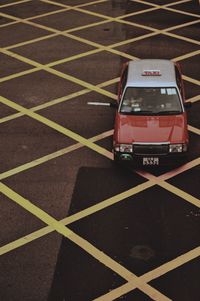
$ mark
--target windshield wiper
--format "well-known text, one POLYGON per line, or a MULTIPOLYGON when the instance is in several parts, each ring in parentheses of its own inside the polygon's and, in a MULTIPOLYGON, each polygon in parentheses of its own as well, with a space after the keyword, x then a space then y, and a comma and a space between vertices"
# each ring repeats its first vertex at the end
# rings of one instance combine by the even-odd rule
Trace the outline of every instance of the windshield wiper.
POLYGON ((120 112, 121 114, 130 115, 147 115, 145 114, 150 115, 154 114, 154 112, 152 111, 148 111, 150 110, 146 111, 138 111, 124 112, 120 112))
POLYGON ((181 111, 173 110, 171 111, 164 111, 154 112, 155 115, 175 115, 183 113, 181 111))

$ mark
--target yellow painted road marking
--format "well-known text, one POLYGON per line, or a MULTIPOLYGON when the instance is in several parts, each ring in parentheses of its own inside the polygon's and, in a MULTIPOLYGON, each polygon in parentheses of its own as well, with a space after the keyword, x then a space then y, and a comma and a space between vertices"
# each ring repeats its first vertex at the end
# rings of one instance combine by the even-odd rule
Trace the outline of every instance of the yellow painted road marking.
MULTIPOLYGON (((85 10, 82 10, 78 9, 79 11, 83 11, 83 12, 91 14, 102 18, 106 17, 105 15, 94 13, 92 11, 92 13, 85 10)), ((157 4, 156 8, 147 9, 143 11, 142 12, 144 12, 146 12, 154 10, 160 8, 168 9, 167 7, 163 6, 158 6, 157 4)), ((125 16, 122 16, 120 17, 113 19, 118 22, 120 22, 123 20, 119 19, 125 16)), ((153 30, 158 33, 160 33, 160 30, 159 29, 151 28, 153 30)), ((132 16, 137 14, 139 13, 137 12, 133 12, 135 13, 128 14, 132 16)), ((43 0, 45 2, 49 2, 54 3, 53 1, 43 0)), ((180 39, 181 37, 181 36, 176 35, 176 37, 180 39)), ((191 43, 193 41, 194 43, 197 41, 194 41, 191 39, 190 40, 191 43)), ((163 31, 163 34, 167 34, 167 32, 163 31)), ((109 17, 110 21, 111 20, 114 18, 109 17)), ((184 12, 184 14, 188 14, 186 13, 184 12)), ((179 12, 178 10, 175 11, 179 12)), ((183 40, 184 38, 184 37, 182 38, 183 40)), ((142 11, 139 12, 140 13, 142 13, 140 12, 142 11)), ((128 16, 127 14, 126 16, 128 16)), ((175 28, 174 26, 173 28, 175 28)), ((181 11, 180 12, 181 14, 181 11)))
POLYGON ((200 203, 199 199, 196 198, 180 189, 164 181, 161 181, 157 184, 160 186, 176 195, 181 198, 196 206, 196 207, 200 208, 200 203))
POLYGON ((185 75, 183 75, 183 79, 196 85, 200 85, 200 81, 189 77, 185 75))
POLYGON ((200 135, 200 130, 190 125, 188 125, 188 130, 193 133, 199 135, 200 135))
MULTIPOLYGON (((32 66, 37 66, 46 70, 50 72, 55 74, 55 71, 51 71, 55 69, 47 69, 45 66, 31 60, 23 57, 19 55, 15 54, 10 51, 5 49, 1 49, 1 53, 2 52, 13 57, 22 61, 34 65, 32 66)), ((102 46, 101 45, 96 43, 90 42, 87 40, 71 35, 69 33, 64 35, 67 36, 71 38, 75 39, 82 42, 87 43, 92 46, 97 47, 102 50, 107 50, 116 54, 123 55, 127 56, 127 55, 118 51, 112 49, 108 47, 102 46)), ((57 75, 67 79, 66 76, 66 75, 60 72, 58 73, 57 71, 57 75)), ((72 80, 72 76, 71 79, 68 78, 68 79, 74 81, 75 79, 74 77, 73 80, 72 80)), ((194 80, 192 79, 190 80, 194 82, 194 80)), ((187 76, 187 80, 189 79, 187 76)), ((131 57, 129 56, 128 56, 129 58, 131 57)), ((14 77, 13 75, 12 79, 14 77)), ((80 85, 80 80, 79 83, 80 85)))
MULTIPOLYGON (((103 201, 97 204, 87 208, 60 221, 62 223, 65 225, 68 225, 85 217, 95 213, 106 208, 110 206, 126 199, 127 198, 145 190, 157 184, 159 185, 159 182, 168 179, 177 175, 180 173, 180 169, 176 169, 163 175, 156 177, 144 171, 140 172, 136 172, 145 178, 150 180, 142 184, 140 184, 135 187, 130 189, 103 201)), ((41 229, 14 241, 0 248, 0 255, 2 255, 28 243, 49 233, 53 231, 50 227, 48 228, 46 227, 41 229)), ((199 159, 197 159, 184 165, 184 169, 182 169, 182 172, 199 165, 199 159)), ((96 141, 97 136, 90 140, 96 141)), ((57 155, 56 152, 52 154, 52 157, 57 155)), ((109 135, 109 132, 106 133, 109 135)), ((25 171, 25 165, 24 168, 25 171)))
MULTIPOLYGON (((9 171, 4 172, 0 175, 0 179, 6 178, 17 173, 30 168, 34 166, 38 165, 51 159, 67 153, 81 147, 77 145, 73 145, 56 152, 35 160, 31 162, 24 164, 9 171)), ((34 112, 59 103, 69 100, 74 97, 78 97, 79 96, 87 93, 91 91, 88 90, 81 90, 83 91, 73 93, 68 96, 59 98, 48 103, 47 103, 28 109, 34 112)), ((23 113, 17 113, 10 116, 3 118, 2 117, 2 122, 10 120, 23 116, 23 113)), ((100 137, 104 138, 104 133, 102 134, 94 137, 88 140, 94 141, 92 142, 97 141, 98 141, 100 137), (98 138, 96 141, 96 137, 98 137, 98 138)), ((200 130, 195 128, 191 126, 189 126, 189 130, 197 134, 200 134, 200 130)), ((105 86, 108 84, 110 84, 118 81, 118 78, 116 78, 111 81, 101 84, 101 86, 105 86)), ((147 173, 143 172, 139 172, 137 173, 147 178, 147 173)), ((148 174, 148 179, 156 178, 153 175, 148 174)), ((189 163, 188 163, 183 166, 190 166, 193 161, 189 163)), ((110 133, 107 137, 113 133, 113 130, 105 133, 110 133)), ((110 158, 112 158, 112 154, 110 152, 110 158)), ((194 160, 195 163, 197 161, 195 160, 194 160)), ((158 178, 162 178, 161 176, 158 178)))
POLYGON ((45 26, 38 23, 35 23, 28 20, 16 17, 12 15, 7 14, 2 12, 0 12, 0 15, 4 17, 9 18, 15 21, 19 21, 21 23, 31 25, 41 29, 55 33, 61 33, 61 31, 45 26))
POLYGON ((110 23, 110 20, 102 20, 104 21, 100 21, 93 23, 84 25, 74 28, 68 29, 70 30, 63 31, 63 33, 67 33, 70 32, 68 33, 72 32, 86 29, 93 27, 97 27, 96 26, 105 24, 110 23))
MULTIPOLYGON (((31 117, 57 130, 71 138, 78 141, 79 142, 81 142, 81 138, 82 138, 84 142, 83 144, 87 146, 91 149, 91 144, 90 146, 88 146, 88 140, 78 135, 51 121, 46 118, 45 118, 40 115, 34 113, 33 110, 27 109, 8 100, 4 98, 2 98, 2 102, 7 105, 21 112, 21 114, 26 114, 31 117)), ((94 151, 94 147, 98 149, 100 154, 104 154, 107 158, 112 158, 112 154, 108 151, 102 148, 100 148, 96 145, 92 145, 94 151)), ((156 178, 152 175, 142 172, 138 173, 149 179, 156 178)), ((10 172, 7 172, 3 173, 2 177, 6 177, 12 175, 13 171, 12 169, 10 172)), ((33 167, 36 164, 34 159, 34 161, 26 164, 26 169, 31 167, 33 163, 33 167)), ((19 166, 18 168, 13 170, 15 174, 17 170, 21 171, 23 170, 24 167, 21 167, 23 169, 21 170, 19 166)), ((194 132, 197 133, 197 129, 194 130, 191 126, 190 130, 196 131, 194 132)), ((46 157, 45 155, 45 161, 48 157, 49 156, 46 157)), ((71 150, 74 148, 68 148, 71 150)), ((41 106, 38 107, 41 109, 41 106)), ((38 162, 40 161, 38 158, 38 162)))
POLYGON ((199 129, 194 127, 190 125, 188 125, 188 129, 189 131, 194 133, 198 135, 200 135, 200 130, 199 129))
MULTIPOLYGON (((109 20, 111 18, 108 16, 99 14, 94 12, 89 12, 91 11, 85 10, 85 9, 78 6, 68 6, 64 4, 60 3, 57 3, 58 6, 65 8, 65 7, 69 7, 73 10, 75 11, 82 12, 86 13, 86 14, 98 17, 109 20)), ((56 2, 48 0, 41 0, 42 2, 51 4, 55 4, 56 2)))
MULTIPOLYGON (((44 103, 34 107, 28 109, 34 112, 47 108, 49 108, 49 107, 72 99, 91 92, 92 91, 88 89, 84 89, 77 92, 75 92, 66 96, 61 97, 44 103)), ((12 114, 8 116, 4 117, 0 119, 0 123, 3 123, 20 117, 24 115, 24 114, 20 112, 18 113, 12 114)), ((102 88, 113 84, 118 82, 119 81, 119 77, 102 83, 97 85, 98 86, 102 88)))
POLYGON ((185 15, 194 17, 199 18, 200 16, 199 14, 189 13, 191 12, 182 11, 175 9, 171 7, 164 7, 164 9, 172 12, 179 13, 185 15))
POLYGON ((189 2, 191 2, 191 0, 182 0, 166 4, 159 5, 157 4, 152 3, 152 2, 150 3, 144 0, 136 0, 136 2, 145 4, 152 5, 152 6, 160 8, 173 6, 179 4, 189 2))
POLYGON ((171 27, 169 27, 169 28, 162 30, 166 32, 174 30, 183 28, 187 26, 188 27, 192 25, 197 24, 200 22, 200 20, 194 20, 196 21, 192 21, 181 24, 171 27))
POLYGON ((149 7, 151 8, 147 8, 139 11, 133 12, 117 17, 116 16, 116 21, 119 21, 120 22, 122 18, 125 18, 134 16, 144 14, 150 12, 155 11, 159 8, 155 7, 157 8, 153 7, 149 7))
POLYGON ((150 179, 150 176, 153 176, 152 180, 153 179, 156 180, 158 184, 158 186, 160 181, 164 181, 176 176, 179 174, 191 169, 199 165, 200 163, 200 158, 197 158, 181 166, 163 174, 157 177, 156 177, 148 173, 145 173, 143 170, 143 175, 141 172, 141 175, 147 179, 150 179))
POLYGON ((109 49, 121 46, 125 46, 127 44, 132 43, 136 41, 143 40, 143 39, 151 37, 157 35, 157 33, 153 32, 154 33, 150 32, 152 33, 145 34, 141 36, 139 36, 135 38, 131 38, 125 41, 118 42, 109 46, 106 47, 109 49))
MULTIPOLYGON (((4 47, 4 49, 10 49, 19 47, 41 41, 54 37, 62 35, 65 33, 72 32, 76 30, 77 30, 77 28, 73 28, 71 29, 70 29, 62 31, 58 31, 54 33, 37 38, 30 40, 18 43, 10 46, 4 47)), ((108 20, 104 20, 95 23, 89 24, 82 26, 78 27, 80 31, 80 29, 84 29, 99 25, 109 23, 107 22, 111 22, 108 20)), ((23 19, 26 20, 30 20, 28 19, 23 19)), ((16 22, 18 22, 17 20, 16 22)), ((36 24, 37 26, 37 23, 36 24)))
MULTIPOLYGON (((170 9, 177 12, 191 16, 191 14, 192 13, 183 12, 179 10, 176 10, 170 7, 170 5, 154 5, 151 3, 147 2, 144 4, 146 4, 151 7, 144 10, 138 12, 134 12, 131 14, 130 15, 143 13, 154 10, 161 9, 166 9, 166 10, 170 9)), ((81 9, 79 5, 79 7, 74 7, 72 6, 70 7, 76 11, 78 11, 95 16, 103 18, 106 18, 107 16, 102 14, 91 11, 89 11, 85 9, 81 9)), ((54 4, 56 3, 56 2, 48 0, 40 0, 43 2, 54 4)), ((144 3, 143 1, 137 1, 137 0, 134 2, 144 3)), ((65 7, 67 6, 63 4, 59 4, 61 5, 60 6, 65 7)), ((198 15, 196 15, 192 14, 193 16, 198 17, 198 15)), ((183 3, 187 1, 182 1, 179 3, 183 3)), ((107 17, 110 18, 111 20, 111 17, 107 17)))
MULTIPOLYGON (((60 31, 50 28, 46 26, 41 25, 36 23, 30 22, 27 20, 25 20, 11 16, 14 19, 22 22, 25 23, 32 25, 36 27, 42 28, 48 30, 59 33, 59 32, 61 33, 60 31)), ((114 20, 120 22, 127 22, 123 20, 120 20, 120 18, 121 16, 117 18, 112 18, 107 16, 101 15, 98 16, 102 17, 106 17, 108 21, 109 19, 110 21, 114 20)), ((151 29, 158 33, 161 31, 153 28, 151 29)), ((70 7, 65 5, 64 5, 64 7, 70 7)), ((140 25, 138 24, 136 25, 140 27, 140 25)), ((75 9, 73 6, 72 9, 75 9)), ((9 17, 9 15, 6 16, 9 17)), ((50 2, 52 2, 51 0, 50 2)), ((56 4, 58 4, 57 2, 56 4)), ((91 12, 90 13, 91 15, 91 12)))
POLYGON ((53 33, 48 35, 42 36, 37 38, 22 42, 18 43, 15 44, 10 46, 5 47, 3 48, 8 50, 10 49, 19 47, 28 45, 33 43, 42 41, 48 39, 53 38, 51 37, 55 37, 61 34, 58 33, 53 33))
POLYGON ((102 89, 102 88, 99 87, 86 82, 72 76, 68 75, 64 73, 49 67, 45 65, 43 65, 32 60, 27 58, 25 58, 22 56, 14 53, 9 50, 3 49, 1 49, 1 52, 12 57, 17 59, 21 61, 29 64, 35 66, 33 67, 41 68, 46 71, 48 71, 48 72, 58 76, 59 77, 66 79, 86 88, 99 93, 106 96, 116 100, 117 96, 114 94, 102 89))
MULTIPOLYGON (((115 21, 121 23, 131 24, 132 26, 132 23, 124 20, 121 20, 121 18, 124 18, 128 16, 132 16, 136 15, 150 11, 153 11, 157 9, 155 8, 148 8, 144 10, 135 12, 133 12, 130 14, 126 14, 122 16, 116 17, 112 17, 102 14, 86 10, 79 7, 71 7, 71 9, 77 11, 94 16, 105 19, 111 21, 115 21)), ((53 4, 54 2, 55 1, 41 0, 44 2, 51 3, 53 4)), ((156 31, 160 31, 154 28, 148 27, 150 29, 156 31)), ((61 5, 62 7, 66 7, 66 5, 62 4, 61 5)), ((136 26, 140 27, 140 25, 138 23, 136 26)), ((143 26, 142 24, 141 26, 143 26)), ((147 29, 147 26, 146 27, 147 29)))
MULTIPOLYGON (((70 61, 82 58, 86 56, 87 56, 98 53, 99 52, 103 50, 99 49, 93 49, 95 50, 90 50, 86 52, 75 55, 62 59, 49 63, 45 65, 40 64, 42 65, 40 67, 36 67, 23 71, 16 73, 0 78, 0 83, 16 78, 20 77, 24 75, 30 74, 40 70, 44 70, 45 68, 44 66, 48 67, 52 67, 62 63, 70 62, 70 61)), ((17 60, 17 54, 15 55, 14 51, 12 57, 15 57, 17 60)), ((0 51, 6 53, 6 48, 4 52, 4 50, 0 51)), ((22 60, 21 57, 20 60, 22 60)), ((25 62, 28 63, 28 62, 29 61, 25 62)), ((9 56, 8 52, 7 53, 9 56)), ((30 64, 30 61, 29 62, 30 64)))
MULTIPOLYGON (((23 21, 26 20, 33 20, 38 19, 42 17, 49 16, 57 13, 66 11, 71 10, 72 10, 72 7, 66 5, 65 8, 57 10, 52 11, 45 13, 44 13, 34 16, 22 19, 23 21)), ((33 0, 21 0, 23 1, 19 1, 8 4, 5 4, 1 6, 0 7, 1 8, 14 5, 23 3, 24 2, 29 2, 33 0)), ((0 29, 2 27, 10 26, 8 25, 19 23, 22 21, 18 20, 17 21, 13 21, 15 22, 0 25, 0 29)), ((93 4, 103 2, 108 0, 98 0, 96 1, 90 2, 90 4, 93 4)), ((87 3, 85 4, 80 4, 74 7, 82 7, 87 5, 87 3)), ((55 5, 58 6, 60 4, 55 2, 55 5)))
POLYGON ((55 75, 59 76, 82 86, 95 92, 97 92, 101 94, 111 98, 115 100, 117 99, 117 97, 116 95, 101 88, 97 86, 95 86, 91 84, 76 78, 76 77, 71 76, 63 73, 59 71, 52 69, 48 67, 44 69, 47 70, 51 73, 55 75))
POLYGON ((48 119, 19 105, 3 97, 0 97, 0 101, 6 105, 40 122, 59 132, 72 139, 84 145, 102 155, 111 157, 110 156, 110 152, 109 152, 103 148, 97 145, 85 138, 68 129, 67 129, 48 119))
POLYGON ((159 300, 161 300, 160 298, 159 300))
POLYGON ((0 25, 0 29, 4 27, 9 27, 7 26, 13 25, 19 22, 17 21, 10 21, 12 22, 8 22, 4 24, 2 24, 0 25))
MULTIPOLYGON (((177 1, 179 2, 164 4, 166 5, 160 5, 140 0, 136 0, 134 1, 140 3, 153 6, 152 10, 159 10, 159 9, 168 10, 182 14, 190 16, 199 17, 199 15, 188 13, 190 12, 183 11, 176 9, 171 8, 172 6, 183 3, 189 2, 192 0, 177 1)), ((130 12, 129 16, 133 15, 130 12)), ((147 8, 146 13, 147 11, 148 13, 148 9, 147 8)), ((150 12, 151 10, 152 9, 149 9, 150 12)), ((143 11, 141 12, 145 12, 145 10, 143 11)))
MULTIPOLYGON (((129 197, 134 195, 147 189, 155 184, 153 181, 148 181, 146 182, 121 193, 111 197, 99 203, 89 207, 64 219, 60 221, 63 225, 68 225, 83 218, 93 214, 97 212, 124 200, 129 197)), ((52 232, 54 230, 50 227, 45 227, 43 228, 23 237, 6 245, 1 247, 0 250, 0 255, 2 255, 15 249, 30 242, 47 234, 52 232)))
POLYGON ((159 179, 163 180, 167 180, 178 175, 179 174, 180 174, 199 165, 200 163, 200 158, 198 158, 185 164, 164 174, 160 176, 159 175, 159 179))
POLYGON ((200 42, 196 40, 189 38, 188 38, 184 36, 178 35, 174 33, 168 32, 167 31, 165 32, 163 31, 164 34, 171 37, 181 40, 188 42, 193 44, 200 45, 200 42))
MULTIPOLYGON (((200 208, 200 203, 199 199, 196 198, 180 189, 164 181, 179 174, 181 169, 180 167, 180 169, 176 169, 163 175, 156 177, 153 175, 147 172, 143 171, 138 171, 137 173, 142 176, 149 180, 154 181, 155 181, 157 185, 174 194, 186 201, 199 208, 200 208)), ((191 162, 189 163, 191 164, 185 164, 185 167, 183 167, 183 171, 189 170, 189 169, 194 167, 200 164, 200 160, 199 158, 191 162)))
POLYGON ((82 7, 95 4, 106 2, 110 1, 108 0, 94 0, 96 1, 92 1, 77 5, 73 6, 70 7, 82 7))
POLYGON ((198 247, 184 254, 179 256, 171 261, 164 264, 154 270, 147 273, 141 277, 141 278, 147 282, 149 282, 179 267, 188 262, 200 256, 200 247, 198 247))
MULTIPOLYGON (((66 154, 70 152, 74 151, 83 147, 84 146, 80 143, 75 143, 77 144, 74 144, 65 148, 61 149, 60 150, 44 156, 36 159, 30 162, 23 164, 8 171, 4 172, 0 174, 0 180, 2 180, 9 177, 34 167, 53 159, 57 158, 66 154)), ((113 134, 113 130, 111 130, 95 136, 89 139, 88 140, 92 142, 96 142, 112 135, 113 134)), ((112 159, 113 156, 112 153, 107 153, 106 156, 107 158, 112 159)))
MULTIPOLYGON (((96 12, 92 11, 82 8, 79 6, 71 6, 71 9, 76 11, 80 12, 97 17, 102 18, 109 20, 114 20, 118 18, 118 17, 116 18, 109 16, 96 12)), ((156 9, 151 7, 146 9, 145 9, 141 11, 134 12, 130 14, 125 15, 123 16, 136 15, 150 11, 154 10, 156 9)), ((40 0, 43 2, 54 4, 56 3, 54 1, 46 0, 40 0)), ((60 4, 60 3, 58 4, 62 7, 66 7, 66 5, 64 4, 60 4)))
POLYGON ((186 102, 190 102, 194 103, 200 100, 200 95, 196 95, 198 96, 195 96, 191 98, 186 100, 186 102))
POLYGON ((169 7, 174 6, 179 4, 188 3, 186 2, 190 2, 193 0, 181 0, 179 1, 170 3, 164 6, 169 7))
POLYGON ((177 62, 183 60, 197 55, 200 54, 200 50, 196 50, 196 51, 191 52, 177 57, 172 59, 173 62, 177 62))
MULTIPOLYGON (((81 214, 83 218, 83 212, 79 212, 78 214, 75 214, 76 218, 74 219, 73 220, 74 216, 67 218, 69 223, 69 219, 72 218, 71 222, 72 222, 77 219, 77 215, 79 220, 81 218, 80 214, 81 214)), ((138 186, 147 185, 149 186, 145 188, 147 188, 152 186, 152 184, 156 184, 156 182, 154 181, 149 181, 138 186)), ((20 245, 19 240, 18 240, 10 245, 10 246, 13 250, 13 247, 19 247, 20 245)), ((4 252, 8 252, 9 248, 9 245, 7 245, 3 247, 5 249, 1 249, 1 252, 6 253, 4 252)), ((108 266, 108 262, 111 264, 110 268, 113 269, 113 265, 114 261, 109 262, 111 261, 106 261, 107 263, 106 265, 108 266)), ((82 241, 82 238, 78 237, 78 241, 77 241, 79 246, 83 247, 84 243, 83 245, 80 245, 80 241, 82 241)), ((151 289, 148 288, 148 295, 151 296, 151 289)), ((125 195, 126 199, 129 196, 126 190, 125 195)), ((102 203, 96 205, 93 207, 99 207, 99 205, 102 206, 102 203)), ((45 232, 46 234, 47 230, 48 229, 43 230, 43 234, 45 232)), ((91 208, 87 208, 89 209, 83 210, 86 211, 91 210, 91 208)), ((178 196, 180 196, 180 189, 178 192, 178 196)), ((162 296, 159 296, 156 300, 160 300, 162 299, 158 299, 162 296)), ((120 268, 121 273, 123 271, 124 273, 123 269, 120 268)), ((138 189, 138 187, 136 187, 132 189, 138 189)), ((93 209, 91 213, 95 213, 93 209)), ((88 252, 88 248, 84 249, 88 252)), ((99 260, 98 254, 96 258, 99 260)), ((172 188, 174 192, 174 187, 172 187, 172 188)), ((144 186, 142 189, 143 192, 144 188, 144 186)), ((88 243, 89 242, 86 242, 86 246, 88 243)), ((119 270, 114 269, 115 271, 119 270)), ((131 194, 132 196, 132 192, 131 190, 131 194)), ((119 198, 119 194, 117 197, 119 198)), ((112 205, 111 203, 108 205, 112 205)), ((124 193, 120 194, 123 195, 124 193)), ((114 197, 110 198, 113 199, 113 198, 114 197)), ((102 209, 101 207, 100 211, 102 209)), ((106 202, 108 201, 107 199, 106 202)), ((88 216, 88 211, 87 214, 88 216)), ((23 243, 24 245, 24 240, 23 243)), ((139 285, 138 286, 140 289, 139 285)), ((170 186, 172 186, 171 184, 170 186)), ((131 289, 133 289, 132 287, 131 289)), ((104 263, 105 265, 105 262, 104 263)), ((131 281, 132 283, 132 280, 131 281)), ((146 291, 145 292, 146 294, 146 291)))
MULTIPOLYGON (((113 50, 111 48, 105 47, 102 46, 96 43, 93 43, 87 40, 83 40, 81 41, 90 45, 93 45, 94 47, 98 47, 102 50, 105 50, 115 53, 117 52, 113 50)), ((53 29, 46 26, 42 26, 34 23, 32 22, 22 20, 22 22, 24 22, 28 24, 34 25, 34 26, 48 30, 50 30, 57 33, 61 33, 62 34, 60 31, 56 30, 53 29)), ((127 54, 123 54, 123 53, 118 52, 116 53, 118 54, 125 55, 126 58, 127 56, 127 54)), ((76 39, 78 38, 72 35, 70 37, 74 39, 76 39)), ((20 18, 18 18, 14 17, 14 19, 20 20, 20 18)), ((128 58, 134 58, 129 56, 128 56, 128 58)), ((78 40, 80 41, 80 37, 78 40)), ((155 31, 159 32, 156 30, 155 30, 155 31)), ((66 33, 65 35, 67 36, 66 33)))
POLYGON ((78 59, 91 55, 98 53, 103 50, 99 49, 95 49, 93 50, 92 50, 85 52, 81 54, 79 54, 58 60, 54 62, 49 63, 45 66, 49 67, 53 67, 57 65, 61 64, 74 60, 78 59))
POLYGON ((31 0, 23 0, 19 1, 19 0, 11 3, 0 5, 0 9, 6 7, 12 6, 24 3, 29 2, 31 2, 31 0))
POLYGON ((33 68, 23 71, 9 75, 2 78, 0 78, 0 83, 11 80, 16 78, 21 77, 25 75, 31 74, 37 71, 43 70, 42 69, 42 67, 37 67, 33 68))
MULTIPOLYGON (((25 18, 22 20, 29 20, 33 21, 43 17, 47 17, 46 16, 48 17, 55 14, 65 12, 71 10, 70 8, 66 7, 67 8, 60 9, 56 9, 52 11, 46 13, 42 13, 42 14, 31 17, 25 18)), ((59 8, 59 5, 55 5, 58 6, 59 8)))
MULTIPOLYGON (((34 160, 30 162, 24 164, 5 172, 0 175, 0 180, 4 179, 13 175, 41 164, 55 158, 75 150, 84 146, 79 143, 74 145, 67 147, 55 152, 34 160)), ((151 180, 151 179, 156 180, 154 179, 164 180, 169 179, 167 178, 172 177, 184 170, 184 171, 195 166, 200 163, 199 158, 197 159, 192 161, 180 167, 161 176, 157 177, 151 174, 144 171, 135 171, 141 176, 151 180)), ((113 134, 113 130, 111 130, 106 132, 93 137, 94 138, 87 139, 90 141, 95 142, 110 136, 113 134)), ((190 128, 189 126, 189 129, 196 133, 200 134, 200 130, 197 129, 192 127, 190 128)), ((113 156, 111 152, 107 152, 106 157, 113 160, 113 156)), ((37 111, 35 110, 41 107, 39 106, 32 109, 30 110, 35 111, 37 111)), ((22 113, 18 113, 20 114, 18 117, 22 116, 22 113)), ((62 100, 64 101, 64 97, 62 100)))
POLYGON ((10 199, 23 208, 27 211, 31 213, 42 221, 56 231, 62 235, 66 236, 64 237, 68 237, 72 235, 72 231, 69 229, 65 227, 60 223, 44 211, 30 202, 30 201, 26 199, 21 196, 4 184, 0 182, 0 191, 10 199))
POLYGON ((190 131, 198 135, 200 135, 200 129, 198 129, 190 125, 188 127, 189 131, 190 131))
POLYGON ((12 251, 29 243, 35 240, 48 234, 53 232, 54 230, 49 226, 47 226, 43 228, 25 236, 21 238, 11 242, 1 247, 0 248, 0 256, 12 251))
MULTIPOLYGON (((45 65, 41 65, 40 67, 37 67, 27 70, 17 73, 1 78, 0 77, 0 82, 4 82, 12 79, 17 78, 24 75, 32 73, 36 71, 43 70, 45 70, 45 67, 43 66, 49 67, 53 67, 59 64, 69 62, 73 60, 75 60, 87 56, 98 53, 98 52, 103 51, 100 49, 95 49, 83 53, 68 57, 68 58, 61 59, 54 62, 49 63, 45 65)), ((13 57, 17 58, 17 54, 16 56, 13 52, 13 57)), ((22 60, 21 57, 20 60, 22 60)), ((30 64, 30 59, 29 62, 30 64)), ((23 61, 25 61, 24 59, 23 61)), ((28 64, 28 61, 27 62, 28 64)))
POLYGON ((42 64, 40 64, 32 60, 22 56, 9 50, 8 50, 1 48, 0 49, 0 50, 2 53, 14 58, 19 60, 23 62, 33 66, 36 67, 41 68, 42 66, 42 64))
MULTIPOLYGON (((174 194, 186 201, 200 208, 200 204, 199 199, 196 198, 180 189, 164 181, 179 174, 181 169, 181 166, 180 169, 176 169, 163 175, 157 177, 143 170, 141 171, 136 171, 138 174, 151 181, 154 181, 157 185, 174 194)), ((182 167, 183 172, 184 171, 189 170, 189 169, 194 167, 200 164, 200 159, 198 158, 199 159, 194 160, 188 164, 184 164, 186 165, 182 167)))
POLYGON ((104 253, 96 248, 90 243, 84 239, 68 228, 51 216, 14 191, 4 184, 0 182, 0 188, 3 194, 7 196, 8 198, 16 203, 35 216, 53 229, 60 234, 69 239, 85 251, 104 265, 109 268, 122 277, 128 281, 133 281, 139 289, 149 296, 154 298, 154 300, 158 300, 169 301, 170 299, 165 296, 161 293, 146 283, 141 281, 140 278, 135 275, 115 261, 104 253))
MULTIPOLYGON (((151 271, 147 273, 146 273, 140 277, 143 280, 148 283, 149 282, 160 277, 161 276, 175 269, 192 260, 200 256, 200 247, 198 247, 170 261, 151 271)), ((93 301, 107 301, 114 300, 128 293, 136 288, 135 283, 133 282, 129 282, 113 290, 108 293, 97 298, 93 301)))
MULTIPOLYGON (((94 85, 89 84, 76 78, 66 74, 62 72, 56 71, 55 69, 51 69, 48 65, 43 65, 32 60, 12 52, 12 51, 5 49, 0 49, 1 52, 14 58, 38 68, 45 70, 58 76, 80 84, 81 85, 88 88, 94 90, 99 93, 115 99, 117 98, 112 94, 111 96, 111 93, 107 93, 103 90, 97 90, 94 85)), ((93 42, 89 42, 90 45, 96 47, 100 47, 98 48, 102 50, 107 50, 115 54, 121 55, 131 59, 137 59, 134 57, 129 55, 108 47, 105 47, 93 42)), ((68 33, 64 35, 67 36, 81 42, 86 42, 87 44, 87 40, 72 35, 68 33)), ((11 75, 9 76, 1 79, 2 83, 4 81, 15 77, 15 75, 11 75)), ((184 79, 194 83, 197 81, 188 77, 184 77, 184 79)), ((85 55, 81 54, 76 57, 77 58, 78 58, 85 55)), ((31 73, 31 70, 35 71, 35 68, 28 71, 31 73)), ((20 75, 16 75, 17 78, 20 75)), ((66 59, 66 61, 68 60, 70 59, 66 59)))

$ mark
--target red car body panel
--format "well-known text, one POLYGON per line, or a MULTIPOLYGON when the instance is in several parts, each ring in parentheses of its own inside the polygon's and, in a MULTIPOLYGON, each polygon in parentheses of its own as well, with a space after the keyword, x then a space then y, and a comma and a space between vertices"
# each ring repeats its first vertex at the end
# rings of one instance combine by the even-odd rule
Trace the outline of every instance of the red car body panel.
POLYGON ((182 115, 162 116, 144 116, 124 115, 117 112, 116 115, 115 123, 114 140, 116 144, 125 143, 143 142, 146 143, 159 143, 168 142, 173 143, 188 142, 187 120, 185 111, 182 115))

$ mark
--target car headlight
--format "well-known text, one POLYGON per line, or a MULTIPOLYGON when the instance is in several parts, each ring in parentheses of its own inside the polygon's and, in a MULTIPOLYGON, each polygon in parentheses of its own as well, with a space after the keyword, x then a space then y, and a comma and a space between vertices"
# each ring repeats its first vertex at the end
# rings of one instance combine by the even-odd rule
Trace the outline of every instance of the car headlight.
POLYGON ((133 152, 133 148, 132 144, 120 144, 115 146, 115 151, 123 152, 124 154, 124 152, 127 153, 131 153, 133 152))
POLYGON ((124 152, 129 153, 133 152, 133 146, 130 144, 120 144, 119 150, 121 151, 119 152, 124 152))
POLYGON ((187 144, 183 143, 185 144, 170 144, 169 148, 169 152, 172 153, 178 153, 187 151, 187 144))

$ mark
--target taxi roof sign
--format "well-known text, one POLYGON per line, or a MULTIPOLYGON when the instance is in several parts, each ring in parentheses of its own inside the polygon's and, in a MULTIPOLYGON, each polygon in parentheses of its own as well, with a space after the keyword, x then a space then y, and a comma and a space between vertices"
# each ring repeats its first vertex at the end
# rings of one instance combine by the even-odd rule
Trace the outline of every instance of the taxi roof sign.
POLYGON ((160 70, 144 70, 142 74, 142 76, 161 76, 161 74, 160 70))
POLYGON ((128 73, 126 86, 133 87, 174 87, 178 84, 176 84, 176 79, 174 63, 172 61, 161 59, 143 59, 141 60, 129 61, 128 66, 128 73), (152 75, 145 72, 146 71, 158 71, 158 75, 152 75), (142 76, 143 72, 146 75, 142 76))

